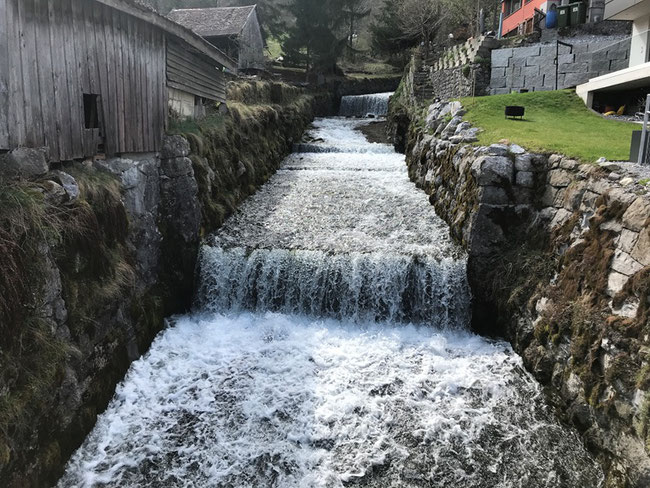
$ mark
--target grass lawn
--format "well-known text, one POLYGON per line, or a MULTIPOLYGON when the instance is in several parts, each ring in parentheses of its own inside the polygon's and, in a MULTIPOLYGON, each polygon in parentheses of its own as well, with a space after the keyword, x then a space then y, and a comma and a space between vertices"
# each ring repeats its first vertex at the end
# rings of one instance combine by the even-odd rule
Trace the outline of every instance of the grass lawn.
POLYGON ((571 90, 535 92, 460 99, 467 112, 465 119, 484 130, 479 136, 479 143, 490 144, 505 138, 532 151, 549 153, 556 152, 588 162, 604 157, 612 161, 629 159, 629 151, 632 131, 641 129, 640 125, 604 119, 587 109, 581 99, 571 90), (520 105, 526 108, 524 121, 505 119, 504 110, 506 105, 520 105))

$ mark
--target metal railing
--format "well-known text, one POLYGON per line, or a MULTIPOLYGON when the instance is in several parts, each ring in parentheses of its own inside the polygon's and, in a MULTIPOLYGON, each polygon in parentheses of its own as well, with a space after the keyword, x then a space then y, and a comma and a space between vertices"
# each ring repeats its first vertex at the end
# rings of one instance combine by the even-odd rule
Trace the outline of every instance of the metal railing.
POLYGON ((648 124, 650 117, 650 94, 648 94, 646 100, 644 115, 643 126, 639 150, 638 163, 642 165, 650 163, 650 158, 648 152, 648 124))

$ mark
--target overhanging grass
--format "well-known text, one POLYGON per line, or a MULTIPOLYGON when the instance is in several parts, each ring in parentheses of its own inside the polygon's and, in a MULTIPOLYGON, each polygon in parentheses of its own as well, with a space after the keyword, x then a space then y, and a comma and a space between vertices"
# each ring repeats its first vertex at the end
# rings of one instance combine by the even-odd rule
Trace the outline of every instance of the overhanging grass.
POLYGON ((605 119, 590 111, 572 90, 534 92, 519 94, 496 95, 487 97, 465 98, 461 100, 467 112, 465 119, 484 130, 479 136, 480 144, 492 144, 505 138, 532 151, 549 153, 556 152, 588 162, 592 162, 602 157, 615 161, 628 160, 632 131, 641 129, 638 124, 621 122, 605 119), (523 121, 505 119, 504 110, 506 105, 520 105, 525 107, 526 113, 523 121))

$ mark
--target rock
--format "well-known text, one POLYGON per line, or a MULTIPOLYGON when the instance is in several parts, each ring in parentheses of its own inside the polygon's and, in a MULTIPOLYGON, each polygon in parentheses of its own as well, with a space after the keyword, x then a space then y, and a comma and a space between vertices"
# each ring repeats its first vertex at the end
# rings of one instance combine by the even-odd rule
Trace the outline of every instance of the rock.
POLYGON ((457 127, 454 135, 460 135, 461 133, 462 132, 467 130, 471 128, 471 124, 469 122, 463 121, 457 127))
POLYGON ((638 197, 627 209, 623 216, 623 225, 628 229, 637 231, 637 232, 641 230, 650 216, 650 204, 644 197, 638 197))
POLYGON ((558 167, 564 156, 560 154, 554 154, 549 157, 549 162, 553 168, 556 165, 558 165, 558 167))
POLYGON ((627 253, 631 253, 638 238, 638 233, 627 229, 622 229, 620 237, 618 238, 617 245, 620 249, 627 253))
POLYGON ((608 162, 606 161, 608 160, 604 157, 600 157, 596 162, 596 163, 601 164, 608 162))
POLYGON ((67 195, 65 189, 59 184, 51 180, 45 180, 38 185, 43 189, 44 195, 45 200, 49 203, 56 206, 61 204, 67 199, 67 195))
POLYGON ((521 155, 525 153, 526 151, 524 148, 516 144, 512 144, 509 148, 509 152, 516 155, 521 155))
POLYGON ((619 182, 621 185, 626 186, 632 185, 634 183, 634 179, 633 179, 629 177, 624 177, 626 178, 622 178, 619 182))
POLYGON ((49 170, 49 166, 48 162, 49 156, 47 148, 36 149, 24 147, 20 147, 0 156, 0 177, 7 179, 23 178, 30 179, 45 175, 49 170))
POLYGON ((515 167, 516 171, 530 172, 534 170, 533 156, 530 154, 522 154, 516 156, 515 161, 515 167))
POLYGON ((632 250, 631 255, 635 260, 639 262, 644 266, 650 266, 650 227, 646 227, 643 231, 641 231, 637 240, 636 244, 632 250))
POLYGON ((560 208, 557 212, 553 220, 550 225, 550 229, 554 229, 562 225, 568 221, 572 217, 573 213, 568 211, 564 208, 560 208))
POLYGON ((463 120, 459 117, 457 116, 451 119, 451 120, 443 130, 441 133, 441 138, 446 139, 447 139, 452 136, 455 132, 458 126, 462 121, 463 120))
POLYGON ((608 174, 608 179, 612 180, 613 181, 617 181, 621 179, 623 177, 619 174, 620 173, 612 172, 608 174))
POLYGON ((493 144, 489 146, 487 150, 488 154, 496 156, 506 156, 508 153, 508 146, 501 144, 493 144))
POLYGON ((242 161, 238 161, 237 177, 241 177, 245 174, 247 170, 245 165, 244 165, 242 161))
POLYGON ((613 271, 608 275, 607 293, 610 297, 614 297, 617 293, 623 289, 629 278, 625 275, 615 271, 613 271))
POLYGON ((513 181, 514 165, 512 161, 507 157, 503 156, 483 156, 476 159, 472 165, 472 172, 476 178, 479 185, 484 186, 488 185, 499 186, 506 184, 511 185, 513 181))
POLYGON ((620 250, 617 250, 612 261, 611 267, 613 270, 623 274, 627 276, 631 276, 643 268, 643 265, 638 262, 625 252, 620 250))
POLYGON ((462 109, 463 108, 461 102, 457 101, 451 101, 449 105, 449 109, 452 116, 453 117, 455 117, 462 109))
POLYGON ((535 184, 534 172, 524 171, 518 171, 516 174, 515 184, 522 187, 527 188, 534 188, 535 184))
POLYGON ((80 190, 78 185, 74 177, 69 174, 62 171, 53 171, 56 178, 62 186, 66 193, 68 198, 67 201, 72 202, 76 201, 80 195, 80 190))
POLYGON ((578 166, 578 162, 574 160, 570 159, 563 159, 560 163, 560 168, 567 170, 573 170, 577 168, 578 166))
POLYGON ((499 205, 505 205, 510 203, 510 200, 507 194, 503 188, 495 186, 483 186, 480 190, 479 197, 479 201, 484 204, 499 205))
POLYGON ((553 170, 549 172, 550 179, 549 180, 549 184, 555 187, 565 187, 569 185, 572 180, 571 175, 568 171, 564 170, 553 170))
POLYGON ((461 135, 455 135, 451 137, 450 137, 449 141, 454 144, 459 144, 463 142, 464 141, 464 137, 461 135))
POLYGON ((182 136, 178 135, 173 135, 169 136, 165 136, 160 154, 161 159, 169 159, 179 157, 187 157, 190 153, 190 145, 188 140, 182 136))

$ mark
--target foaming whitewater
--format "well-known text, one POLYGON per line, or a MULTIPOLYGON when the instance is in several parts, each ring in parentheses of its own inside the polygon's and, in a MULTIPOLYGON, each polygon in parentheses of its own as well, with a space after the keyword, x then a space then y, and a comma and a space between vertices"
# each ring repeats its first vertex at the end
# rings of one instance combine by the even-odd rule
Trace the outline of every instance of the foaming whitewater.
POLYGON ((466 256, 451 240, 446 225, 436 216, 425 195, 409 182, 403 158, 384 145, 370 145, 357 129, 370 120, 337 118, 317 120, 307 138, 310 145, 341 150, 297 153, 287 158, 281 170, 208 240, 201 251, 195 315, 173 319, 143 358, 135 362, 90 436, 70 460, 59 487, 371 487, 392 488, 433 486, 478 488, 599 487, 603 475, 574 432, 560 425, 543 399, 538 385, 524 370, 520 359, 506 343, 487 340, 468 332, 470 295, 466 280, 466 256))
POLYGON ((388 106, 390 97, 392 92, 383 93, 355 96, 346 96, 342 98, 339 114, 345 117, 349 117, 386 116, 388 112, 388 106))

